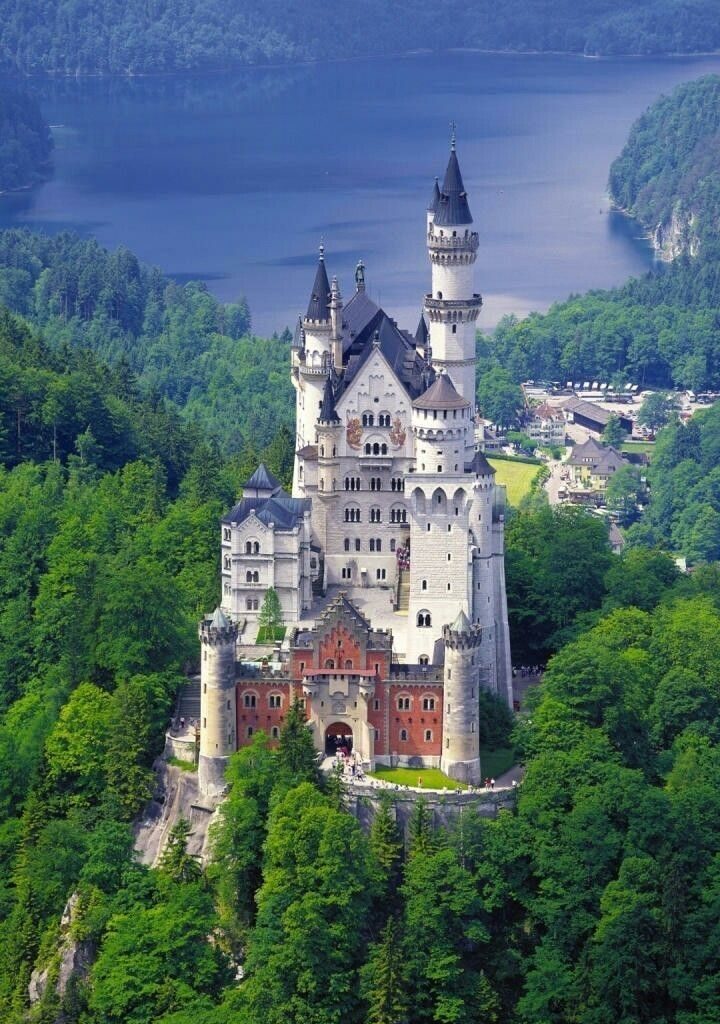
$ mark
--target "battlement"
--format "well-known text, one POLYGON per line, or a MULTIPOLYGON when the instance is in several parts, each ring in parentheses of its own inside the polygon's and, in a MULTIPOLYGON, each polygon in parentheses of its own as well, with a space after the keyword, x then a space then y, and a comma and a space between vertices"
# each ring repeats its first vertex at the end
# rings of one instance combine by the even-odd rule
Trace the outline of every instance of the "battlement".
POLYGON ((210 620, 204 620, 200 623, 199 630, 199 636, 201 643, 213 646, 217 646, 227 644, 235 644, 238 636, 238 628, 235 624, 228 622, 227 625, 219 626, 214 625, 210 620))
POLYGON ((443 640, 446 646, 454 650, 468 650, 477 648, 482 643, 483 627, 475 624, 462 631, 456 631, 450 626, 444 626, 442 632, 443 640))

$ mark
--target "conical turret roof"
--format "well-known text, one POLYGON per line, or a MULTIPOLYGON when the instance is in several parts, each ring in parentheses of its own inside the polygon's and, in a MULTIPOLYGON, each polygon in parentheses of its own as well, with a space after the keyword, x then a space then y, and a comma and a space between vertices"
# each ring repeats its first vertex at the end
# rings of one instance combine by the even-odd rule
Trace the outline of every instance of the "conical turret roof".
POLYGON ((214 611, 210 624, 212 627, 218 629, 227 629, 230 625, 229 621, 219 606, 214 611))
POLYGON ((438 180, 439 179, 435 178, 433 189, 430 201, 428 205, 428 212, 435 213, 440 199, 440 192, 438 180))
POLYGON ((323 422, 329 422, 339 423, 340 421, 335 408, 335 399, 331 379, 329 376, 326 381, 323 396, 320 412, 319 420, 323 422))
POLYGON ((439 226, 472 224, 473 220, 470 210, 454 143, 453 143, 440 195, 435 212, 434 223, 439 226))
POLYGON ((426 322, 424 317, 421 313, 417 329, 416 330, 415 336, 416 346, 425 347, 427 343, 429 335, 426 322))
POLYGON ((326 321, 330 319, 330 287, 324 257, 324 250, 321 245, 318 265, 306 315, 306 320, 321 321, 326 321))
POLYGON ((451 631, 459 633, 471 632, 471 624, 463 609, 461 608, 456 618, 450 627, 451 631))
POLYGON ((458 393, 447 374, 441 372, 430 387, 412 403, 414 409, 434 410, 467 408, 471 404, 458 393))

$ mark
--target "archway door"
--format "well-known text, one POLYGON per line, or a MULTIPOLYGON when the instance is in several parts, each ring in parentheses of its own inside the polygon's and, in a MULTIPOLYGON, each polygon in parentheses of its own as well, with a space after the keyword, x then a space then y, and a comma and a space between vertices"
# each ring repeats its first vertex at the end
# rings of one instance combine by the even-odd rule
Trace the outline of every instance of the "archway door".
POLYGON ((352 750, 353 746, 353 735, 351 727, 348 724, 340 722, 335 722, 327 727, 325 735, 325 751, 328 756, 334 756, 338 749, 348 755, 352 750))

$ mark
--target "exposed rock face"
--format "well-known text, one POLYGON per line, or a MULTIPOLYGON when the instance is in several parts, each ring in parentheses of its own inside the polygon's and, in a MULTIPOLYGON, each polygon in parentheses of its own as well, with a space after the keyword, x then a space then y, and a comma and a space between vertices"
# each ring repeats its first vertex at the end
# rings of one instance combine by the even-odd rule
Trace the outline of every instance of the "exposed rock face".
POLYGON ((383 799, 390 798, 395 819, 405 838, 416 801, 421 797, 427 808, 430 821, 434 827, 450 827, 465 813, 475 813, 482 817, 493 818, 502 810, 511 810, 515 807, 516 790, 484 791, 480 793, 466 791, 460 792, 448 791, 444 794, 403 789, 395 790, 380 789, 367 785, 356 784, 343 790, 343 802, 345 807, 359 822, 364 830, 368 831, 381 806, 383 799))
POLYGON ((152 798, 135 828, 135 846, 140 862, 151 867, 157 864, 173 827, 181 817, 191 822, 192 831, 188 843, 188 852, 201 858, 202 863, 206 864, 209 858, 208 828, 221 801, 221 797, 208 797, 199 793, 197 772, 187 772, 158 758, 154 765, 156 776, 156 788, 152 798))
POLYGON ((64 995, 71 976, 78 980, 86 980, 95 957, 95 946, 93 942, 77 940, 72 934, 72 926, 77 916, 79 897, 75 892, 67 902, 60 923, 60 938, 56 959, 41 969, 36 968, 32 973, 28 987, 29 1004, 34 1005, 43 999, 50 985, 54 986, 55 994, 61 999, 64 995))
POLYGON ((697 233, 697 215, 691 210, 684 210, 678 205, 674 209, 670 220, 657 225, 650 235, 651 242, 661 259, 669 262, 684 254, 695 257, 699 250, 699 239, 697 233))
MULTIPOLYGON (((199 794, 197 772, 189 772, 168 764, 160 758, 155 762, 156 786, 152 799, 135 827, 135 844, 140 862, 148 866, 155 866, 160 858, 171 830, 181 817, 191 822, 192 830, 188 843, 188 852, 198 856, 205 865, 209 858, 208 830, 220 802, 220 798, 211 799, 199 794)), ((28 988, 29 1003, 34 1006, 53 994, 61 1000, 71 978, 84 981, 88 976, 96 954, 95 943, 75 939, 72 934, 72 926, 78 914, 79 895, 74 893, 66 905, 60 923, 60 937, 57 954, 47 965, 32 972, 28 988)), ((55 1019, 55 1024, 63 1024, 64 1016, 60 1011, 55 1019)))

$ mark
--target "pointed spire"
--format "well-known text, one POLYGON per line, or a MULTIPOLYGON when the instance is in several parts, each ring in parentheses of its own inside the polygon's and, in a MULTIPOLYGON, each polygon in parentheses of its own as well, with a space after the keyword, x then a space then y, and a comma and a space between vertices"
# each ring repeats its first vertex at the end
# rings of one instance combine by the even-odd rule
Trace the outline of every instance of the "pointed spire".
POLYGON ((423 314, 421 313, 419 322, 416 330, 415 337, 416 347, 426 348, 429 335, 426 322, 423 314))
POLYGON ((434 183, 432 194, 428 207, 428 213, 436 213, 438 205, 440 201, 440 196, 439 181, 436 176, 434 183))
POLYGON ((321 242, 319 249, 319 261, 306 315, 306 320, 317 321, 329 321, 329 303, 330 289, 324 257, 324 246, 321 242))
POLYGON ((218 629, 227 629, 230 624, 227 618, 220 607, 218 606, 215 610, 210 623, 211 627, 218 629))
POLYGON ((453 131, 451 139, 451 149, 448 163, 434 219, 434 223, 441 226, 464 225, 473 223, 456 151, 455 129, 453 121, 453 131))
POLYGON ((333 389, 330 377, 328 377, 325 383, 324 392, 320 411, 319 420, 323 422, 332 423, 339 423, 340 421, 335 408, 335 401, 333 389))

